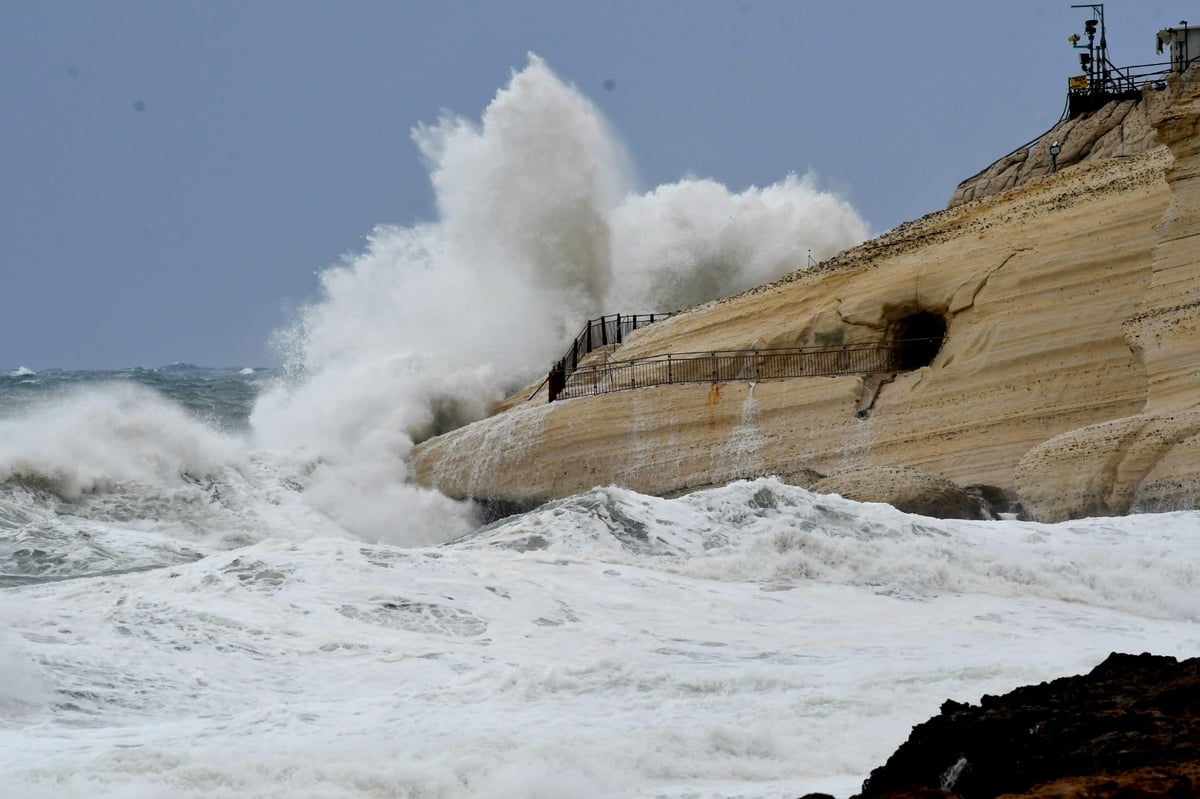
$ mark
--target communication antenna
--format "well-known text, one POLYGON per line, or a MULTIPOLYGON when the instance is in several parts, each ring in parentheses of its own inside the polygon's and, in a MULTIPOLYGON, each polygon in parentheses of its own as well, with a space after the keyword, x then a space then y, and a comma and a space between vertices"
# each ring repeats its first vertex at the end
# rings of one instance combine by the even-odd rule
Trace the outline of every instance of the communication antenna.
POLYGON ((809 268, 817 264, 812 257, 812 248, 808 248, 807 255, 807 260, 809 268))
POLYGON ((1107 54, 1107 46, 1103 4, 1073 4, 1071 8, 1088 8, 1092 13, 1092 17, 1084 22, 1087 45, 1079 44, 1080 38, 1076 33, 1067 38, 1075 49, 1086 49, 1087 53, 1080 53, 1079 58, 1082 70, 1087 78, 1089 87, 1101 87, 1110 79, 1110 69, 1107 54), (1100 38, 1098 45, 1095 40, 1098 31, 1100 38))
POLYGON ((1114 99, 1135 99, 1140 97, 1140 90, 1131 76, 1111 63, 1108 53, 1103 3, 1071 4, 1072 9, 1088 9, 1090 13, 1084 24, 1086 43, 1081 43, 1084 38, 1074 33, 1067 37, 1073 48, 1087 51, 1079 53, 1079 61, 1082 74, 1069 78, 1069 89, 1068 104, 1070 118, 1099 108, 1114 99))

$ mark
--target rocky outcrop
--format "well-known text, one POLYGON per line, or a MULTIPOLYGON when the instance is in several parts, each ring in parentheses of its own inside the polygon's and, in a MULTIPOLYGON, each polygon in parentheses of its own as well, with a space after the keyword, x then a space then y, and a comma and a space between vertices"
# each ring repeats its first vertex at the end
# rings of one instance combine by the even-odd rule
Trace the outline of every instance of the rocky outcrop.
POLYGON ((672 353, 869 343, 898 339, 914 317, 938 317, 945 323, 945 342, 930 359, 883 382, 850 376, 660 385, 546 404, 545 395, 515 397, 502 413, 417 445, 409 462, 414 479, 453 496, 517 502, 543 501, 614 483, 650 494, 673 495, 738 479, 774 475, 809 487, 816 477, 860 469, 907 466, 963 486, 986 486, 998 497, 1018 496, 1032 517, 1049 520, 1096 514, 1195 506, 1200 490, 1200 346, 1200 193, 1199 65, 1139 109, 1174 98, 1152 121, 1162 145, 1125 158, 1091 158, 994 195, 918 219, 810 269, 728 299, 689 310, 635 332, 610 357, 621 360, 672 353))
POLYGON ((814 493, 835 494, 860 502, 880 502, 889 504, 904 512, 939 518, 978 519, 985 515, 979 499, 943 476, 903 467, 874 467, 847 471, 818 480, 809 487, 814 493))
POLYGON ((864 783, 860 799, 936 796, 987 799, 995 797, 1090 797, 1097 799, 1138 796, 1196 797, 1200 790, 1200 657, 1180 662, 1169 656, 1112 654, 1088 675, 1064 678, 1016 690, 1003 696, 984 696, 978 706, 947 700, 939 715, 914 728, 908 740, 864 783))
POLYGON ((1200 410, 1170 414, 1141 414, 1090 426, 1058 435, 1030 450, 1017 465, 1015 472, 1016 489, 1026 507, 1039 520, 1053 522, 1089 516, 1121 515, 1132 512, 1157 512, 1200 507, 1200 410))
POLYGON ((1062 149, 1056 160, 1059 170, 1085 161, 1130 156, 1153 148, 1161 143, 1154 124, 1177 98, 1179 80, 1173 79, 1162 84, 1167 88, 1161 91, 1148 87, 1143 89, 1141 99, 1114 101, 1093 112, 1061 121, 1031 144, 1020 148, 996 161, 979 173, 961 182, 952 195, 947 207, 952 208, 974 200, 1000 193, 1038 177, 1051 174, 1052 160, 1049 149, 1052 142, 1059 141, 1062 149))

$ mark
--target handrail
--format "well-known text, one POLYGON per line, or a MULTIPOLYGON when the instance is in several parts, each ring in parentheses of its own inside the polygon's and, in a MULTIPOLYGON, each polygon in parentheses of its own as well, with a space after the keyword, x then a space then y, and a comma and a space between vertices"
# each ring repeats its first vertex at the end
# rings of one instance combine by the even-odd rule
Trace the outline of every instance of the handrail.
POLYGON ((532 400, 550 380, 549 374, 532 392, 525 400, 527 402, 532 400))
POLYGON ((935 342, 940 346, 941 339, 911 339, 881 343, 819 347, 807 347, 672 353, 624 361, 616 361, 578 367, 572 372, 552 371, 548 379, 550 383, 550 401, 595 395, 656 385, 760 380, 812 376, 830 376, 894 372, 913 367, 906 363, 905 353, 912 348, 935 342))
POLYGON ((578 368, 580 363, 588 354, 604 346, 621 344, 629 333, 671 316, 672 312, 624 315, 620 314, 606 315, 586 322, 581 332, 575 337, 570 348, 551 370, 547 379, 551 401, 557 396, 559 379, 563 382, 578 368))
POLYGON ((1163 78, 1171 73, 1185 70, 1199 59, 1190 59, 1177 66, 1173 60, 1120 67, 1106 61, 1097 73, 1099 77, 1084 87, 1069 89, 1067 95, 1067 111, 1063 118, 1074 118, 1084 113, 1094 111, 1113 100, 1138 99, 1145 87, 1164 88, 1163 78), (1133 70, 1148 70, 1140 73, 1133 70))
POLYGON ((1140 90, 1146 83, 1151 83, 1153 78, 1162 77, 1172 72, 1173 62, 1167 61, 1117 67, 1110 64, 1108 69, 1103 72, 1104 76, 1099 87, 1090 86, 1084 89, 1075 90, 1079 93, 1086 93, 1098 90, 1102 92, 1107 91, 1106 84, 1112 84, 1116 91, 1140 90), (1155 68, 1145 72, 1135 73, 1131 70, 1138 70, 1147 68, 1155 68))

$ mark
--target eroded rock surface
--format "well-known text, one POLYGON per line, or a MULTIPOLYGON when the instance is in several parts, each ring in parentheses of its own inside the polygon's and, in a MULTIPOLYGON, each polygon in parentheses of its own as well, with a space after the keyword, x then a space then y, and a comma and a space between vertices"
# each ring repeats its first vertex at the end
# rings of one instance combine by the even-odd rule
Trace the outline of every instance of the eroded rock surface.
POLYGON ((1174 157, 1165 175, 1171 198, 1156 227, 1158 242, 1151 252, 1150 278, 1137 309, 1122 323, 1126 338, 1147 376, 1146 400, 1139 413, 1055 435, 1026 454, 1016 468, 1015 481, 1023 501, 1038 519, 1054 521, 1081 516, 1195 508, 1200 504, 1200 186, 1200 77, 1194 67, 1185 80, 1175 82, 1176 101, 1155 123, 1160 137, 1174 157))
POLYGON ((1149 796, 1193 797, 1200 795, 1200 657, 1180 662, 1169 656, 1113 654, 1088 675, 1063 678, 1017 690, 1003 696, 984 696, 978 706, 946 701, 939 715, 914 728, 908 740, 863 784, 862 799, 938 796, 980 799, 999 797, 1086 797, 1097 799, 1149 796))
POLYGON ((812 484, 809 489, 817 493, 834 494, 860 502, 880 502, 889 504, 905 512, 938 518, 955 519, 977 519, 985 517, 978 499, 956 484, 943 476, 905 467, 873 467, 842 472, 822 479, 812 484))
POLYGON ((1149 280, 1157 224, 1170 198, 1164 176, 1171 155, 1161 147, 1128 159, 1091 162, 989 199, 920 219, 844 253, 817 268, 656 323, 631 335, 614 357, 628 359, 671 353, 801 346, 830 340, 850 344, 884 341, 909 317, 928 312, 946 320, 945 342, 929 364, 899 374, 876 390, 866 417, 859 414, 870 387, 858 376, 663 385, 548 403, 544 395, 521 401, 496 415, 417 445, 409 462, 415 480, 455 497, 544 501, 615 483, 647 494, 668 495, 757 476, 828 475, 854 468, 902 466, 942 475, 960 485, 984 484, 1014 491, 1014 468, 1027 451, 1056 435, 1140 412, 1146 400, 1146 374, 1126 339, 1121 323, 1136 313, 1149 280))

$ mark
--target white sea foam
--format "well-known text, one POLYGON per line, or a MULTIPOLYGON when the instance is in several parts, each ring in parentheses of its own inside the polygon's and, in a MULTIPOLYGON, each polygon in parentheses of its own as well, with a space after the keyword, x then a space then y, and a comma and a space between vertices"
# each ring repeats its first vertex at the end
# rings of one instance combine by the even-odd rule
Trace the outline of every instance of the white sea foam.
POLYGON ((22 366, 8 373, 10 377, 20 377, 37 375, 35 371, 26 367, 22 366))
MULTIPOLYGON (((0 731, 14 722, 5 719, 16 720, 40 706, 44 706, 51 698, 52 694, 39 667, 29 656, 22 640, 0 629, 0 731)), ((13 623, 6 615, 0 617, 0 626, 7 627, 13 623)))
POLYGON ((886 505, 864 505, 833 496, 817 495, 767 477, 667 501, 610 486, 555 502, 536 512, 503 521, 453 546, 471 548, 485 546, 581 553, 615 562, 642 562, 651 557, 658 568, 705 579, 793 583, 798 581, 857 586, 903 597, 923 597, 945 592, 1040 598, 1080 603, 1150 617, 1200 621, 1200 562, 1195 556, 1196 512, 1096 519, 1051 525, 1028 522, 979 522, 935 519, 906 514, 886 505))
POLYGON ((252 417, 257 442, 264 447, 305 452, 322 462, 307 491, 317 506, 369 540, 428 542, 469 529, 466 510, 400 483, 413 442, 483 416, 504 394, 540 378, 584 320, 604 312, 669 310, 712 299, 805 266, 810 248, 817 259, 864 239, 867 227, 847 203, 817 188, 815 178, 789 176, 773 186, 732 192, 712 180, 687 180, 637 195, 629 156, 595 107, 575 88, 563 82, 535 55, 496 96, 478 123, 445 113, 436 125, 418 126, 412 135, 428 165, 439 211, 436 223, 408 227, 380 226, 369 236, 366 250, 321 273, 321 298, 278 338, 295 379, 262 398, 252 417))
POLYGON ((845 796, 947 697, 962 701, 1090 668, 1113 650, 1200 655, 1194 575, 1178 562, 1197 562, 1196 513, 1046 525, 935 521, 757 480, 669 501, 611 489, 574 497, 509 520, 451 546, 407 549, 334 538, 264 542, 165 569, 10 589, 8 625, 24 650, 15 668, 31 665, 52 696, 0 728, 0 766, 8 791, 20 796, 352 796, 367 793, 448 799, 493 796, 675 797, 692 796, 790 797, 819 790, 845 796), (799 573, 779 537, 802 531, 825 571, 799 573), (994 570, 1005 557, 1031 564, 1031 579, 994 570), (939 584, 914 564, 935 560, 954 577, 939 584), (1110 595, 1101 585, 1129 583, 1110 595))

